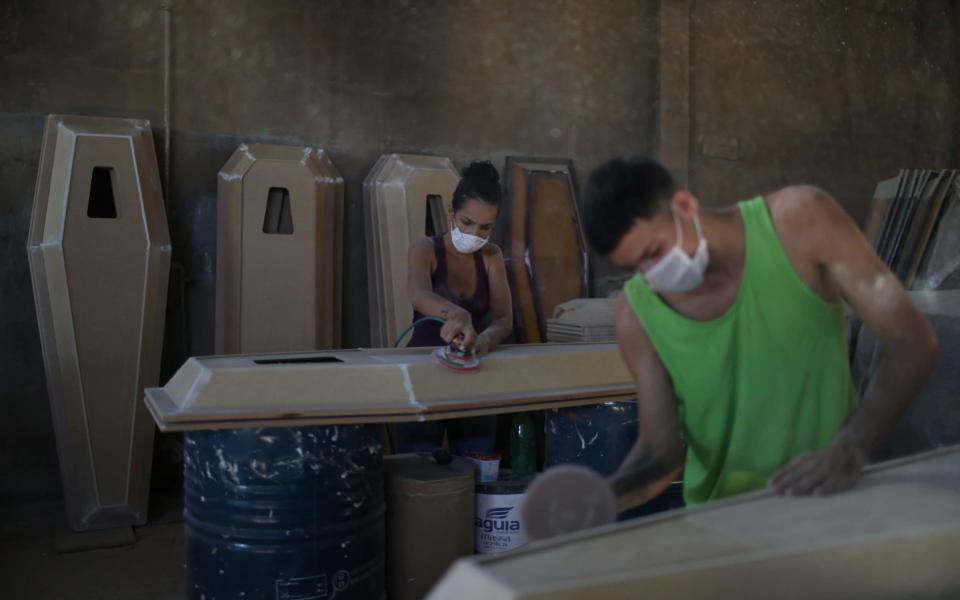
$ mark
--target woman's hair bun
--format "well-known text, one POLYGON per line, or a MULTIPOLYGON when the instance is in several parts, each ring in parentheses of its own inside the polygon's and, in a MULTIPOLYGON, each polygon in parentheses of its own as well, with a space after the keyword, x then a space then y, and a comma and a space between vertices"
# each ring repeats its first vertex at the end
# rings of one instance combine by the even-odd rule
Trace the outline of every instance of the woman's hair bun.
POLYGON ((452 204, 455 211, 460 210, 467 198, 474 198, 499 207, 502 194, 499 173, 490 161, 473 161, 469 166, 462 170, 460 179, 452 197, 452 204))
POLYGON ((490 161, 473 161, 470 165, 462 170, 461 176, 465 179, 495 183, 499 183, 500 179, 499 173, 490 161))

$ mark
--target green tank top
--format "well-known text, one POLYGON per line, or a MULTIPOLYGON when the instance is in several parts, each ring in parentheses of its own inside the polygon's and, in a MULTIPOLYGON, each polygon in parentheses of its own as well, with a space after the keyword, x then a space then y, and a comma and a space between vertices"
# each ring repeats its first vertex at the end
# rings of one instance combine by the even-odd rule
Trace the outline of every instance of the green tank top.
POLYGON ((781 245, 762 197, 738 203, 745 230, 745 261, 740 290, 731 308, 717 319, 697 322, 677 313, 650 290, 642 276, 635 276, 625 285, 625 293, 672 380, 678 406, 678 416, 687 449, 684 483, 684 498, 688 506, 764 487, 772 474, 796 455, 827 446, 855 406, 856 397, 849 368, 842 305, 825 302, 799 278, 781 245))

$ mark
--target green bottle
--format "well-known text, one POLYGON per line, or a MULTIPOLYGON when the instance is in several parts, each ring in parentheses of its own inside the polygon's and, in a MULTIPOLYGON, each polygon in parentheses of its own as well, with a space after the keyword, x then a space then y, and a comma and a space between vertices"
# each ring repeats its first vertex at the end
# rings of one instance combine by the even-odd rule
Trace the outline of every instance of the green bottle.
POLYGON ((510 463, 512 475, 516 477, 525 477, 534 475, 536 471, 536 434, 534 420, 528 412, 514 414, 511 424, 510 455, 510 463))

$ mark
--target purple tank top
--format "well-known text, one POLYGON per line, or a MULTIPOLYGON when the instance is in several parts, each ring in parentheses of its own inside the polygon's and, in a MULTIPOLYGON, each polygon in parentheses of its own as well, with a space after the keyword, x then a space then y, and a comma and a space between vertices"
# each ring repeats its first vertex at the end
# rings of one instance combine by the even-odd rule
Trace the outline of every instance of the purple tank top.
MULTIPOLYGON (((476 285, 474 293, 471 297, 462 297, 455 294, 449 289, 447 282, 447 270, 446 251, 443 236, 439 235, 431 238, 433 242, 436 261, 436 268, 431 275, 433 292, 468 311, 471 316, 474 329, 479 333, 487 327, 490 308, 490 295, 488 275, 480 251, 473 253, 476 272, 476 285)), ((440 335, 442 325, 435 321, 425 321, 415 327, 408 347, 436 347, 445 344, 440 335)), ((413 316, 414 322, 424 316, 415 310, 413 316)))

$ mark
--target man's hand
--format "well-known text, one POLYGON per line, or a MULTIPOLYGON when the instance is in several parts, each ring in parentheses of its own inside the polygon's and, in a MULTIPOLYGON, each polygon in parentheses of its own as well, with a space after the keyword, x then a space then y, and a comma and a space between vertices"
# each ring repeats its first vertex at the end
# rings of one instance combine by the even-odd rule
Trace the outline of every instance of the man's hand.
POLYGON ((857 445, 838 440, 825 450, 801 455, 782 468, 770 479, 769 487, 775 494, 783 496, 825 495, 840 492, 853 486, 859 478, 867 456, 857 445))

